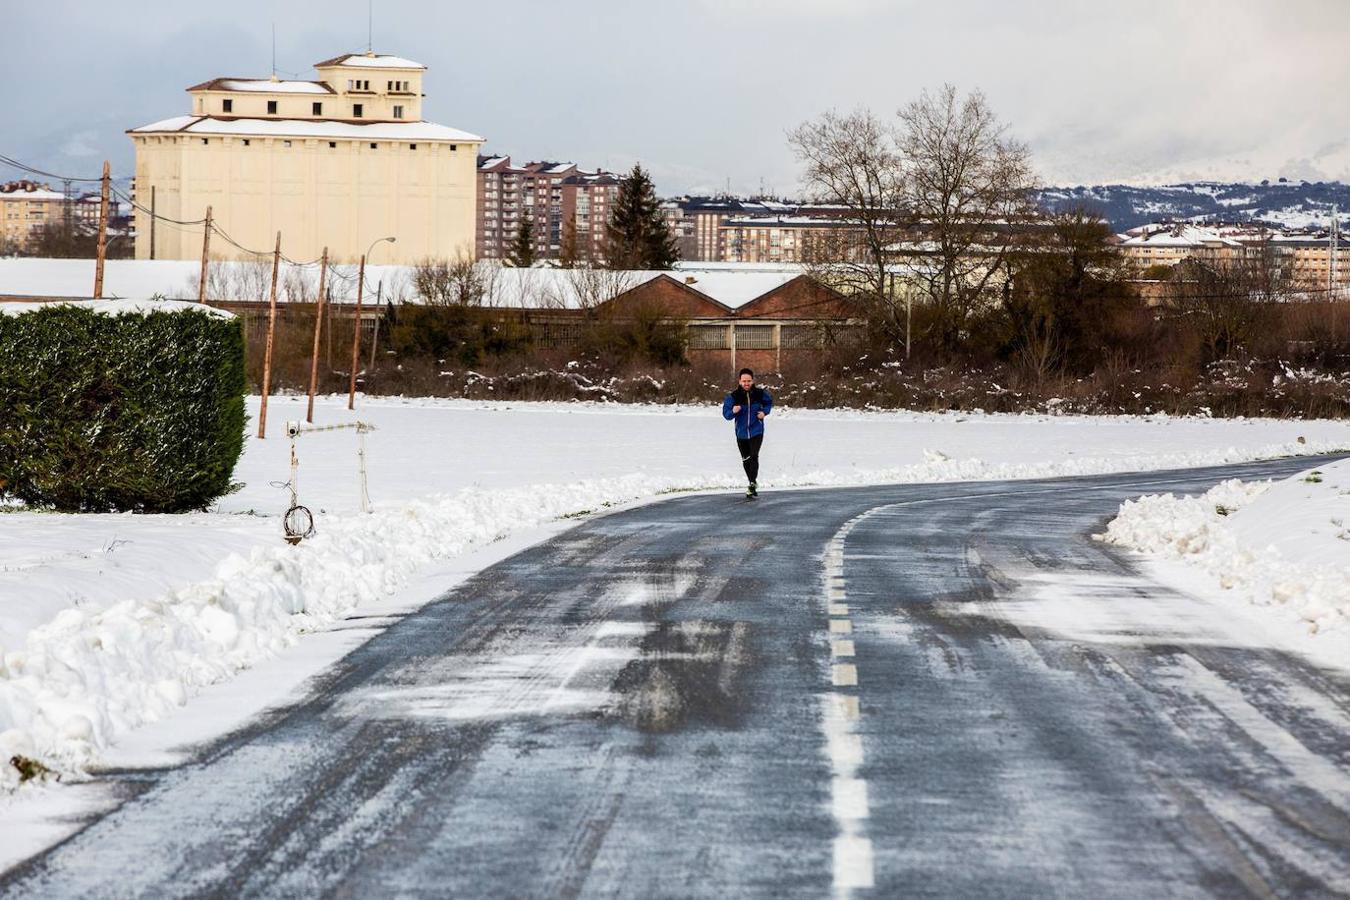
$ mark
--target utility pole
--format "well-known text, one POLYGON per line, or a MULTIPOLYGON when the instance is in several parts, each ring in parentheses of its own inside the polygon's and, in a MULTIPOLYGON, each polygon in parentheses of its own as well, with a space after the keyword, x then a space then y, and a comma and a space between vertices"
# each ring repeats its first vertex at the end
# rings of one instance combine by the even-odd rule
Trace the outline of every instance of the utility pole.
POLYGON ((272 358, 277 307, 277 288, 281 241, 281 232, 278 232, 274 254, 270 296, 268 326, 266 338, 262 391, 258 435, 259 440, 265 438, 267 408, 270 389, 271 364, 272 358))
POLYGON ((354 410, 354 398, 359 356, 361 321, 361 313, 363 294, 366 256, 364 253, 360 259, 357 295, 354 318, 350 381, 348 410, 354 410))
POLYGON ((75 198, 72 179, 63 179, 63 229, 67 235, 73 235, 74 227, 73 219, 75 198))
POLYGON ((328 249, 325 245, 321 257, 320 270, 313 345, 306 422, 313 423, 314 398, 316 390, 318 362, 325 301, 326 273, 328 262, 328 249))
POLYGON ((380 321, 382 317, 383 310, 382 297, 382 279, 377 285, 377 303, 376 308, 379 313, 375 320, 369 363, 368 368, 373 371, 375 363, 378 341, 380 321))
POLYGON ((105 256, 106 258, 110 176, 110 162, 104 161, 101 183, 101 197, 97 244, 95 278, 93 295, 94 299, 101 299, 103 294, 105 256))
POLYGON ((151 189, 150 212, 151 210, 150 235, 150 241, 149 258, 152 260, 156 259, 156 225, 157 221, 156 186, 152 184, 151 189))
POLYGON ((206 303, 206 298, 208 275, 208 263, 209 245, 212 226, 212 207, 208 205, 206 210, 201 258, 199 284, 199 292, 198 303, 206 303))

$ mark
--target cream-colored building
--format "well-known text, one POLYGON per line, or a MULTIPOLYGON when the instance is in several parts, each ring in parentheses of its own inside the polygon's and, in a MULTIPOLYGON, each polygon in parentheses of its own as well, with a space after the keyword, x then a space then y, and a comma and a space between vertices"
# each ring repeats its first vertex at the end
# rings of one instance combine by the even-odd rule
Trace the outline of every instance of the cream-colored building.
POLYGON ((199 223, 211 206, 213 221, 223 234, 211 237, 212 258, 240 257, 238 246, 270 252, 280 230, 283 255, 300 262, 318 258, 325 245, 336 261, 354 261, 375 241, 391 235, 397 242, 382 245, 373 258, 380 263, 414 263, 424 259, 475 253, 477 158, 483 137, 421 120, 424 65, 391 55, 346 54, 317 64, 318 80, 218 78, 188 88, 191 113, 129 130, 136 152, 136 258, 187 259, 200 257, 204 227, 199 223), (159 219, 152 249, 149 211, 152 207, 159 219))
POLYGON ((60 224, 65 213, 67 198, 63 193, 51 189, 48 185, 27 181, 0 183, 0 253, 25 250, 39 229, 60 224))
MULTIPOLYGON (((30 252, 42 229, 70 226, 85 234, 92 234, 99 221, 100 200, 98 196, 89 194, 70 196, 52 189, 48 184, 22 180, 0 183, 0 255, 15 252, 30 252)), ((110 207, 110 212, 115 215, 116 210, 110 207)))

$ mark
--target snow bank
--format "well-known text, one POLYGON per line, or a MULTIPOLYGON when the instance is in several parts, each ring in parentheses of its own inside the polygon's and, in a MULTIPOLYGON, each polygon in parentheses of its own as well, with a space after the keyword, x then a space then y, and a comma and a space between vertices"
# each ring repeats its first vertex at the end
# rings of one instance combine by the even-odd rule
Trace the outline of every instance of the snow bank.
MULTIPOLYGON (((471 489, 367 516, 354 515, 329 520, 323 533, 295 548, 284 545, 254 548, 248 555, 231 555, 218 566, 213 579, 157 598, 64 609, 50 622, 30 631, 23 649, 4 653, 0 661, 0 755, 30 757, 59 773, 77 773, 121 732, 165 716, 197 690, 282 651, 304 633, 330 624, 360 602, 373 600, 397 588, 420 565, 564 516, 649 495, 652 485, 644 478, 632 476, 609 481, 498 490, 471 489)), ((20 782, 17 768, 0 766, 0 788, 12 789, 20 782)))
POLYGON ((1181 560, 1207 573, 1220 596, 1250 603, 1301 622, 1321 640, 1334 643, 1340 659, 1350 662, 1350 541, 1350 462, 1346 460, 1275 483, 1226 481, 1200 496, 1149 495, 1124 503, 1099 540, 1167 559, 1181 560))
POLYGON ((161 299, 101 299, 97 300, 68 300, 57 302, 12 302, 0 303, 0 315, 18 315, 55 306, 68 306, 87 309, 108 315, 141 314, 156 312, 198 311, 223 318, 234 318, 233 313, 195 302, 161 299))

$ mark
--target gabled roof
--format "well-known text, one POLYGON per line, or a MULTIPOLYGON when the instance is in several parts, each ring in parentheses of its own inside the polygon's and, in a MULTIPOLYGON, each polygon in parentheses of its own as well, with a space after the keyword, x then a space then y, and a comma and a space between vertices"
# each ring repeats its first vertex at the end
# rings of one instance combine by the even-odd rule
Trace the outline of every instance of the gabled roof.
POLYGON ((687 293, 694 301, 707 308, 702 312, 711 317, 723 317, 733 313, 732 309, 716 299, 686 283, 689 279, 679 279, 664 271, 652 278, 648 278, 610 299, 606 304, 619 304, 641 291, 649 290, 654 283, 669 282, 682 291, 687 293))
POLYGON ((821 293, 821 299, 809 301, 794 307, 784 309, 771 314, 777 316, 784 312, 795 312, 803 310, 815 310, 819 307, 834 303, 845 304, 849 301, 846 296, 834 288, 804 273, 798 275, 758 296, 738 309, 736 315, 749 317, 754 315, 757 308, 768 304, 778 294, 801 282, 805 281, 810 289, 821 293))
POLYGON ((315 69, 328 67, 341 66, 372 68, 427 69, 425 65, 401 57, 370 53, 348 53, 313 64, 315 69))

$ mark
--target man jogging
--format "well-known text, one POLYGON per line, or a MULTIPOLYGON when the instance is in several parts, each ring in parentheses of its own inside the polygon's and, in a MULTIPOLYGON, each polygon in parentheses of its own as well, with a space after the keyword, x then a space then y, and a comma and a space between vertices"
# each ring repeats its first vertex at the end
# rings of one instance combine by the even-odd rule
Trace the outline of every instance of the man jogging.
POLYGON ((745 498, 749 500, 757 498, 758 457, 764 434, 764 419, 772 410, 773 400, 768 391, 754 384, 754 372, 748 368, 742 368, 739 374, 739 386, 725 397, 722 412, 725 419, 734 421, 736 438, 748 484, 745 498))

